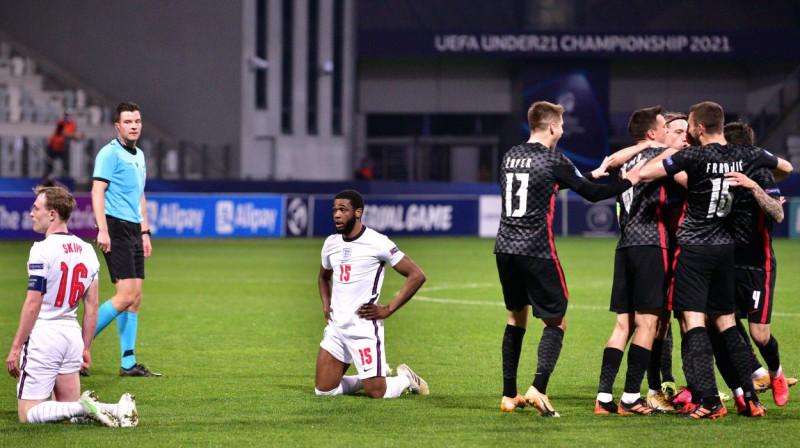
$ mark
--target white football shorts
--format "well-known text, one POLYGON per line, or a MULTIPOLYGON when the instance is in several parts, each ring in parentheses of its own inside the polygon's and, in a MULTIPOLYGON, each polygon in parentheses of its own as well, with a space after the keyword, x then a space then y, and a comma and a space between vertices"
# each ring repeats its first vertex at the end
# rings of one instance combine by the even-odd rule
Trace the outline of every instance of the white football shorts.
POLYGON ((27 400, 40 400, 50 398, 58 374, 68 374, 76 372, 81 368, 83 347, 82 332, 80 327, 63 325, 37 325, 33 329, 29 338, 22 348, 21 363, 21 375, 17 385, 17 398, 27 400))
POLYGON ((347 364, 354 364, 361 379, 387 376, 387 369, 384 340, 384 328, 382 320, 367 320, 355 318, 352 324, 344 327, 339 327, 330 322, 325 329, 320 346, 338 360, 347 364))

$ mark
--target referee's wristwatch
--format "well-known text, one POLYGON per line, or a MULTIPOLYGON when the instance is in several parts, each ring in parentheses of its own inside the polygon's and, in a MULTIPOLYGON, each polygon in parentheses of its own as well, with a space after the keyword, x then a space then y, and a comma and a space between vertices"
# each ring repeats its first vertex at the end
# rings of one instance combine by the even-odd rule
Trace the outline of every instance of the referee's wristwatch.
POLYGON ((140 233, 143 235, 152 235, 152 233, 150 229, 146 229, 148 230, 144 230, 140 233))

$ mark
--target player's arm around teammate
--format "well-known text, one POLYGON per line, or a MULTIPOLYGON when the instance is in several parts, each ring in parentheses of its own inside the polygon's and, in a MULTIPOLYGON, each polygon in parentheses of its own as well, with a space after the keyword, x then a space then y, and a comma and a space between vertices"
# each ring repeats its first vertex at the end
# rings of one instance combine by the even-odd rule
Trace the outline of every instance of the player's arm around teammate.
POLYGON ((778 164, 774 170, 773 169, 773 174, 776 182, 783 180, 789 176, 793 171, 793 165, 785 159, 778 157, 778 164))
POLYGON ((784 218, 784 212, 780 199, 769 197, 761 186, 744 174, 739 172, 732 172, 724 174, 732 187, 740 186, 751 191, 755 199, 761 208, 771 219, 777 223, 781 223, 784 218))

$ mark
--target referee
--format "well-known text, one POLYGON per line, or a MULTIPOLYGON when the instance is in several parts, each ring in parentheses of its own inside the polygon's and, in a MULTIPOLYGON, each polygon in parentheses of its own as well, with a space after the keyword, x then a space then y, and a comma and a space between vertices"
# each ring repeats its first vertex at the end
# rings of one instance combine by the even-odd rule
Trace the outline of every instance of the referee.
POLYGON ((141 134, 142 124, 139 105, 129 102, 123 102, 115 109, 114 122, 118 137, 101 149, 96 158, 91 192, 93 209, 98 229, 97 243, 104 255, 116 293, 99 308, 95 338, 116 317, 120 342, 121 356, 120 376, 157 377, 161 374, 151 372, 144 366, 137 363, 135 355, 139 308, 141 300, 144 275, 144 259, 150 256, 152 250, 146 212, 146 200, 144 194, 146 171, 144 153, 135 145, 141 134))

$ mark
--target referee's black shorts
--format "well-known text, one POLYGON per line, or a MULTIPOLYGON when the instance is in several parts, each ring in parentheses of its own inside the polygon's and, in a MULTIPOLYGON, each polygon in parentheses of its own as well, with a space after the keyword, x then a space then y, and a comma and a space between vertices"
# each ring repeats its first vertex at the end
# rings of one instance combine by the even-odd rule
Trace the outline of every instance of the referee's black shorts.
POLYGON ((610 305, 610 311, 618 313, 631 313, 638 311, 653 309, 665 309, 670 275, 670 258, 667 250, 656 246, 631 246, 617 249, 615 254, 613 282, 610 305))
POLYGON ((735 290, 734 245, 729 243, 724 245, 687 245, 679 246, 675 256, 675 267, 672 288, 669 294, 669 309, 677 311, 685 311, 700 312, 712 315, 730 314, 734 312, 735 304, 735 290))
POLYGON ((140 223, 134 223, 119 219, 106 214, 109 235, 111 242, 111 250, 104 255, 112 282, 115 283, 120 279, 138 278, 145 279, 144 255, 140 223))
POLYGON ((558 260, 532 257, 521 255, 497 253, 496 260, 506 308, 511 311, 521 311, 526 306, 530 305, 534 316, 541 319, 558 318, 566 316, 568 293, 564 276, 558 260))

